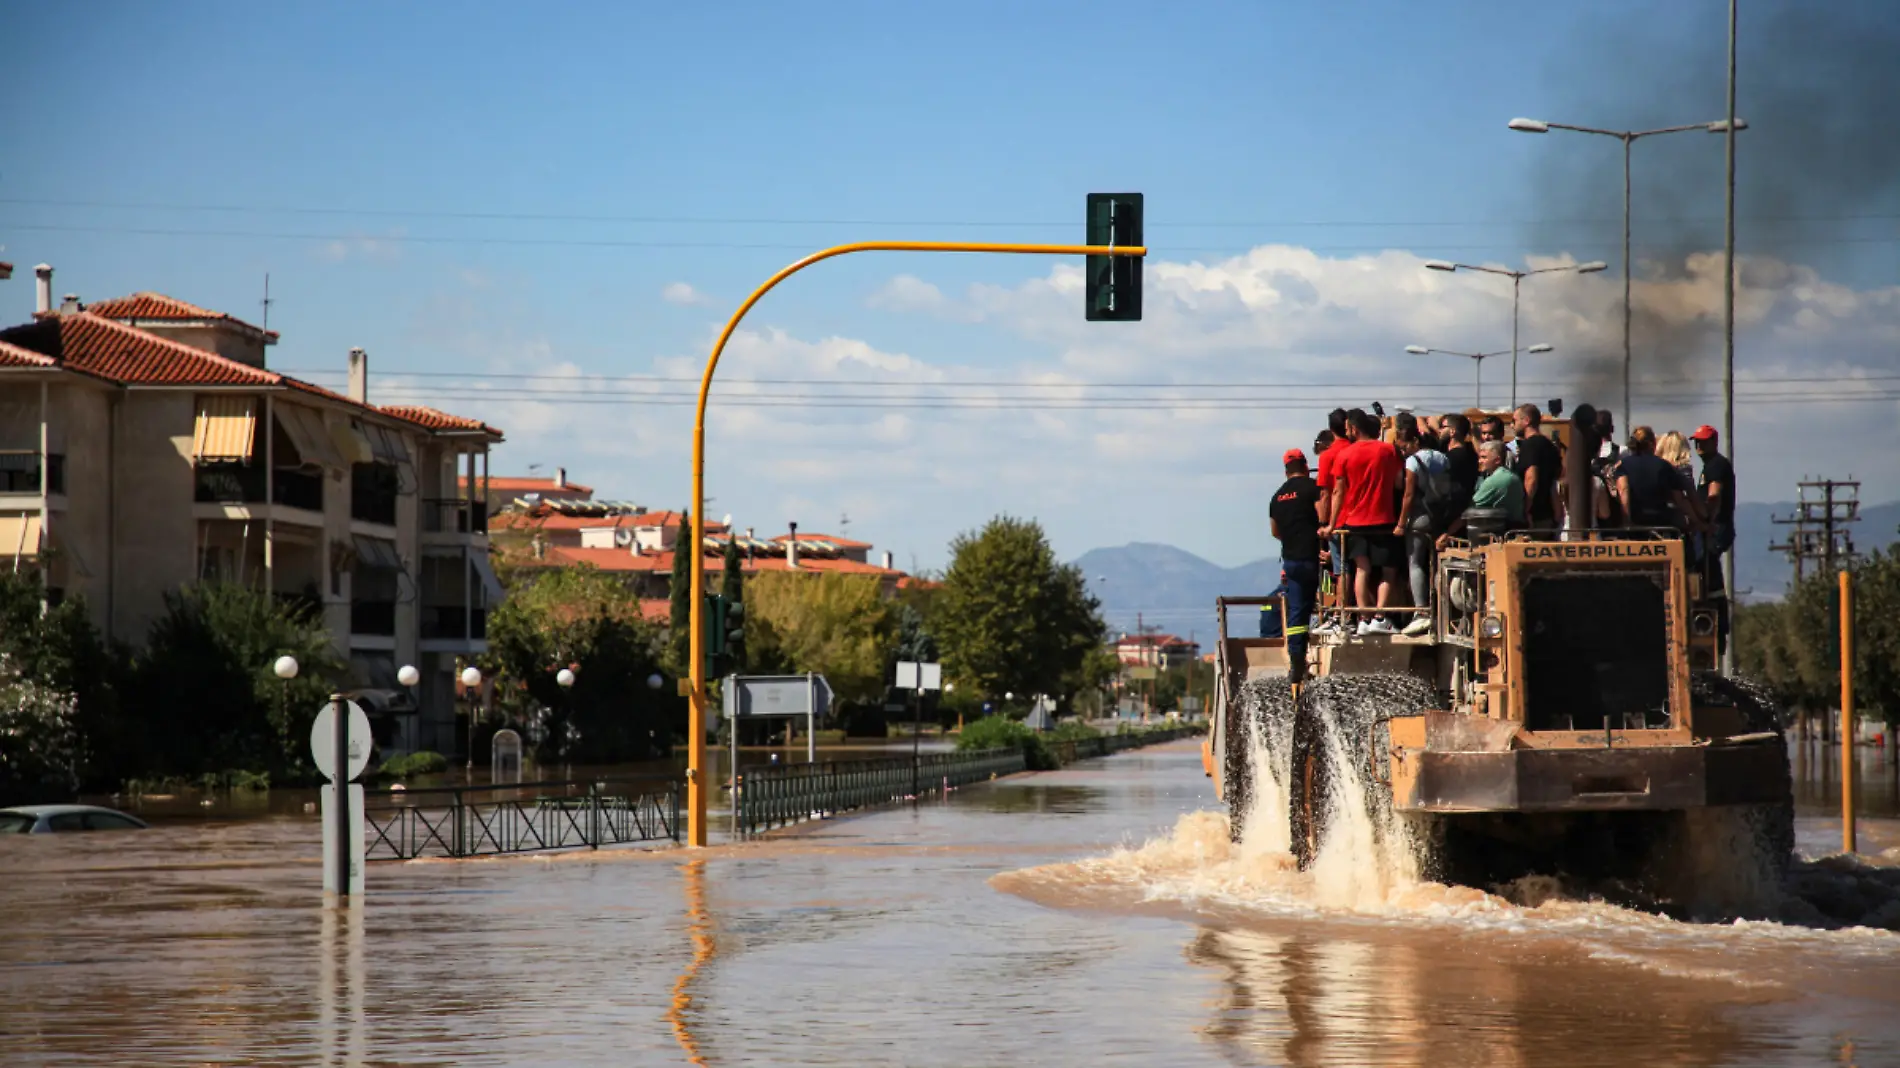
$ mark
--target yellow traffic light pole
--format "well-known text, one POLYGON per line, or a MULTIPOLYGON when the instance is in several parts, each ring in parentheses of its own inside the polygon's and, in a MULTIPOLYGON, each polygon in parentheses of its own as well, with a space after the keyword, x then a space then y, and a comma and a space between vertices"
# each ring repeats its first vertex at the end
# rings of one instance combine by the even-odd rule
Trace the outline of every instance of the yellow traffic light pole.
POLYGON ((705 417, 711 384, 724 348, 746 314, 769 292, 788 277, 818 262, 850 253, 875 251, 980 253, 1094 256, 1145 256, 1146 246, 1111 246, 957 242, 892 242, 854 242, 821 250, 783 268, 754 290, 732 315, 712 349, 703 374, 697 403, 692 452, 692 526, 690 546, 681 546, 692 551, 690 613, 689 751, 687 793, 688 844, 697 848, 706 844, 708 786, 705 758, 706 673, 702 611, 704 596, 704 461, 705 417))

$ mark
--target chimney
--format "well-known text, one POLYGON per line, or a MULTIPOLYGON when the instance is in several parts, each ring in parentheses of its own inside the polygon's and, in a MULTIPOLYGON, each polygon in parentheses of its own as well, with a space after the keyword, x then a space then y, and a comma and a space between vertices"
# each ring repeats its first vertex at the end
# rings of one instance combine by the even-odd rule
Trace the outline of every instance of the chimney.
POLYGON ((794 522, 789 524, 790 537, 787 543, 787 556, 788 568, 794 569, 798 567, 798 554, 796 538, 797 524, 794 522))
POLYGON ((52 288, 53 266, 43 263, 34 268, 36 283, 36 314, 49 313, 52 309, 52 288))
POLYGON ((61 314, 75 314, 83 309, 77 294, 68 293, 63 295, 61 306, 59 310, 61 314))
POLYGON ((367 382, 368 372, 366 351, 361 348, 353 348, 349 350, 348 394, 351 399, 362 404, 367 404, 367 382))
POLYGON ((557 467, 553 481, 554 488, 566 488, 567 484, 567 479, 564 467, 557 467))
POLYGON ((884 551, 882 555, 882 565, 885 570, 894 570, 893 563, 894 558, 892 551, 884 551))

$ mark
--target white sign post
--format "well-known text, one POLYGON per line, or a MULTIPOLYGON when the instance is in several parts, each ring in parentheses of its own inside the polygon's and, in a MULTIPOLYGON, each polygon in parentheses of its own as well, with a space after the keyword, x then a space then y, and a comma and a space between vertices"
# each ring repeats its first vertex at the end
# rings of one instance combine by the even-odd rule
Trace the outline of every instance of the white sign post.
POLYGON ((911 795, 914 801, 919 795, 920 739, 921 733, 921 704, 923 692, 941 690, 942 686, 941 664, 932 662, 918 662, 898 661, 896 665, 895 688, 912 690, 913 697, 913 778, 911 795))
POLYGON ((362 785, 350 782, 368 766, 373 743, 368 717, 360 706, 338 694, 320 708, 312 728, 312 758, 320 773, 333 781, 319 790, 323 832, 323 886, 326 894, 334 894, 339 904, 363 893, 365 850, 362 785), (339 798, 338 785, 348 785, 339 798))

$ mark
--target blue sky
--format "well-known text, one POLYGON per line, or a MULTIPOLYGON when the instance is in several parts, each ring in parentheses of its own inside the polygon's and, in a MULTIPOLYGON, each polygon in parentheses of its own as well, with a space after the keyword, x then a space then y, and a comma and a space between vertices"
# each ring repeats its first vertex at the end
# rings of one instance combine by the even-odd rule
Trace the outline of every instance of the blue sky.
MULTIPOLYGON (((1148 323, 1087 326, 1057 263, 978 257, 867 256, 833 262, 792 280, 747 320, 758 345, 731 355, 730 374, 815 382, 789 390, 835 396, 824 382, 870 378, 926 399, 945 382, 1350 381, 1428 397, 1467 375, 1464 362, 1420 365, 1395 351, 1407 340, 1453 349, 1508 346, 1509 302, 1486 278, 1424 276, 1414 258, 1615 260, 1615 223, 1553 194, 1552 160, 1575 159, 1580 172, 1616 158, 1614 141, 1509 134, 1512 115, 1639 126, 1662 94, 1677 122, 1720 117, 1719 68, 1688 93, 1642 94, 1647 69, 1613 69, 1615 34, 1721 40, 1725 3, 1531 5, 1475 0, 1464 3, 1025 4, 421 5, 10 5, 0 12, 0 59, 14 88, 1 99, 0 256, 22 268, 0 294, 9 321, 31 311, 30 263, 53 262, 59 289, 93 299, 149 288, 256 320, 265 272, 271 275, 274 366, 337 384, 350 345, 371 350, 374 399, 431 402, 508 428, 496 471, 560 464, 607 495, 673 508, 686 500, 685 408, 611 402, 615 390, 681 390, 643 378, 690 375, 724 315, 759 280, 806 249, 866 238, 1076 241, 1085 192, 1139 190, 1148 196, 1151 289, 1161 263, 1179 266, 1148 323), (536 374, 592 394, 587 405, 531 400, 536 374), (1325 309, 1295 330, 1283 315, 1303 300, 1325 309)), ((942 566, 949 537, 1001 510, 1043 518, 1065 555, 1135 539, 1169 541, 1229 564, 1270 554, 1263 509, 1281 448, 1303 444, 1334 400, 1369 401, 1345 388, 1286 394, 1286 406, 1210 417, 1164 410, 1029 411, 752 408, 712 418, 711 511, 762 529, 830 529, 849 511, 854 533, 925 567, 942 566)), ((1771 380, 1826 348, 1831 375, 1891 372, 1892 304, 1900 246, 1859 208, 1853 221, 1802 230, 1825 241, 1776 249, 1791 272, 1762 286, 1782 299, 1745 338, 1740 362, 1771 380), (1823 349, 1788 333, 1820 307, 1834 310, 1823 349)), ((1526 326, 1572 352, 1595 345, 1615 270, 1588 280, 1539 280, 1526 326)), ((1638 180, 1674 178, 1711 192, 1693 210, 1719 217, 1720 141, 1700 134, 1641 145, 1638 180)), ((1832 470, 1825 443, 1742 480, 1745 498, 1782 500, 1795 473, 1832 470)), ((1892 440, 1893 402, 1843 405, 1843 413, 1892 440)), ((1859 469, 1881 497, 1900 491, 1900 471, 1859 469)), ((1743 64, 1772 61, 1772 42, 1744 37, 1743 64)), ((1670 411, 1689 428, 1715 411, 1670 411)))

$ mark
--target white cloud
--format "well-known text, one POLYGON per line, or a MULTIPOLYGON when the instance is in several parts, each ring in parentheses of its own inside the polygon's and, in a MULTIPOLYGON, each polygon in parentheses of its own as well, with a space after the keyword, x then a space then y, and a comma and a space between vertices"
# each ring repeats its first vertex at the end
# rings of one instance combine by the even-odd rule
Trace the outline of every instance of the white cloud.
POLYGON ((399 228, 384 235, 358 235, 321 242, 316 249, 317 257, 329 263, 344 263, 352 260, 382 263, 391 263, 400 259, 402 254, 402 241, 405 231, 399 228))
POLYGON ((680 306, 697 306, 709 304, 711 299, 686 282, 672 282, 663 287, 661 294, 662 299, 668 303, 680 306))
MULTIPOLYGON (((736 333, 724 353, 708 414, 707 491, 741 524, 774 531, 790 518, 817 530, 848 510, 855 535, 940 567, 948 538, 1000 512, 1041 517, 1065 554, 1132 540, 1167 540, 1232 564, 1272 552, 1263 510, 1284 448, 1309 446, 1326 410, 1339 403, 1410 402, 1428 410, 1469 403, 1468 362, 1403 354, 1406 343, 1461 350, 1509 348, 1511 319, 1509 280, 1424 271, 1422 258, 1398 251, 1336 259, 1291 246, 1264 246, 1222 261, 1149 263, 1143 323, 1099 324, 1082 320, 1080 269, 1065 263, 1015 286, 979 285, 954 296, 912 275, 893 279, 870 299, 883 309, 968 321, 996 338, 970 357, 927 361, 891 345, 845 335, 808 339, 765 324, 736 333)), ((1900 340, 1900 287, 1856 291, 1798 264, 1743 260, 1738 295, 1742 496, 1774 500, 1803 473, 1847 474, 1849 460, 1900 452, 1896 402, 1849 403, 1850 396, 1886 396, 1895 367, 1894 340, 1900 340)), ((479 366, 538 375, 531 388, 573 391, 571 398, 529 393, 521 380, 496 380, 486 398, 451 405, 509 430, 498 472, 536 460, 564 463, 578 479, 655 507, 676 507, 688 496, 689 446, 703 348, 700 342, 599 377, 549 339, 491 336, 467 347, 479 366)), ((1550 341, 1558 352, 1522 358, 1523 394, 1620 404, 1621 279, 1605 274, 1530 279, 1523 284, 1522 342, 1550 341)), ((1662 428, 1719 422, 1719 347, 1658 354, 1639 337, 1639 415, 1662 428)), ((1720 257, 1699 256, 1669 271, 1648 270, 1635 286, 1639 320, 1690 338, 1721 323, 1720 257)), ((1900 493, 1900 470, 1861 471, 1870 501, 1900 493)), ((1485 363, 1486 399, 1498 404, 1508 388, 1508 359, 1485 363)))

